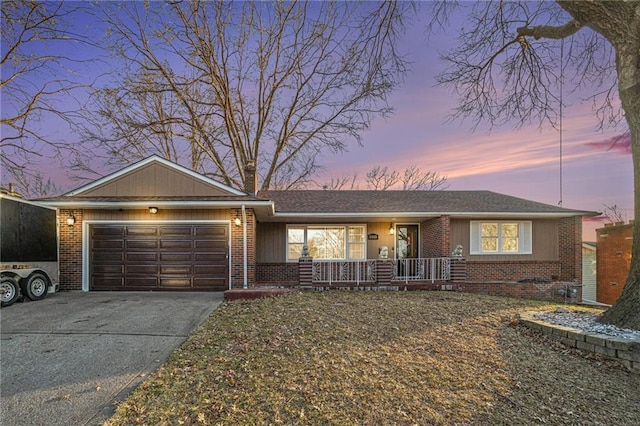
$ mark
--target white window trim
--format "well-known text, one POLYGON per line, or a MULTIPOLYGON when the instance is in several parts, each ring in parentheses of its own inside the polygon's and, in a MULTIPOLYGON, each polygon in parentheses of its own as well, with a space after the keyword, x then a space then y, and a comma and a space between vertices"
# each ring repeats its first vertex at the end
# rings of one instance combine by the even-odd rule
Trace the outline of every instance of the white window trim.
POLYGON ((367 228, 366 224, 342 224, 338 223, 334 224, 287 224, 286 228, 285 243, 285 250, 286 262, 291 263, 298 262, 299 258, 289 258, 289 245, 288 236, 290 228, 297 229, 304 229, 304 245, 308 245, 307 236, 307 228, 319 228, 328 227, 343 228, 345 237, 345 258, 339 259, 329 259, 317 258, 320 260, 366 260, 368 251, 367 243, 367 228), (362 227, 364 230, 363 236, 364 240, 363 244, 364 248, 364 259, 349 259, 349 227, 362 227))
POLYGON ((511 255, 515 256, 532 254, 533 238, 533 226, 532 221, 514 220, 478 220, 470 222, 470 255, 495 256, 507 256, 511 255), (481 224, 494 223, 498 225, 498 250, 493 252, 482 252, 482 245, 481 224), (518 246, 519 250, 516 252, 502 252, 502 224, 518 224, 519 228, 518 233, 518 246))

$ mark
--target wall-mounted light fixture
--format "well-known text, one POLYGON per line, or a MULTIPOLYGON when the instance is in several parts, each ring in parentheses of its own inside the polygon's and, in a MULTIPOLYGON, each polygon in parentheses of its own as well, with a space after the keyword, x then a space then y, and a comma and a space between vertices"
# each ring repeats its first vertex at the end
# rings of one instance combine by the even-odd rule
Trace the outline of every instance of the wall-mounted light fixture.
POLYGON ((393 223, 391 223, 389 229, 389 235, 395 235, 395 228, 393 223))
POLYGON ((158 207, 149 207, 149 213, 152 214, 157 214, 159 210, 158 207))
POLYGON ((72 226, 75 224, 75 218, 74 216, 70 214, 67 218, 66 221, 67 225, 71 227, 72 226))
POLYGON ((236 226, 238 227, 241 226, 242 222, 241 218, 238 216, 236 216, 234 220, 235 227, 236 226))

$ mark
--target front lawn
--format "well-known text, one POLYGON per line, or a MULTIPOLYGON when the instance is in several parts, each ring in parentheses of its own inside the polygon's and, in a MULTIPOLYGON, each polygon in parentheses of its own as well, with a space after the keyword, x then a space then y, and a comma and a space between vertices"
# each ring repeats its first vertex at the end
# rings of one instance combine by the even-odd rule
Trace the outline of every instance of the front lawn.
POLYGON ((333 424, 337 425, 428 424, 534 425, 539 424, 610 424, 623 425, 640 424, 640 378, 614 363, 583 354, 543 338, 517 324, 517 313, 552 305, 529 301, 447 292, 379 292, 331 291, 296 293, 287 296, 247 302, 223 303, 162 367, 121 404, 107 425, 150 424, 230 424, 333 424))

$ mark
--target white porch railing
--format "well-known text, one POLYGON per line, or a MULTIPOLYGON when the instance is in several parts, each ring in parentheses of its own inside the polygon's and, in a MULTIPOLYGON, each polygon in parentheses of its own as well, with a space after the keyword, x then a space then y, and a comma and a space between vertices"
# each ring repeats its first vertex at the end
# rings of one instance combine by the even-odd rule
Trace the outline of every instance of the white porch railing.
POLYGON ((416 258, 396 259, 392 275, 392 280, 398 280, 407 282, 412 281, 431 281, 431 283, 438 281, 446 281, 450 279, 450 258, 416 258))
POLYGON ((354 283, 359 284, 364 282, 373 283, 377 282, 376 269, 376 260, 318 260, 314 260, 312 268, 312 281, 315 283, 354 283))

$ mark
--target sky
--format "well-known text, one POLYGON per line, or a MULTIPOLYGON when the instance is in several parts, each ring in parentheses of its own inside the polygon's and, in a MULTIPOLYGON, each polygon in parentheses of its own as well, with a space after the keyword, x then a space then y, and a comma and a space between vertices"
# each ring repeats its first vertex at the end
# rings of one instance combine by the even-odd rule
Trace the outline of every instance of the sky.
MULTIPOLYGON (((448 122, 447 117, 456 105, 454 96, 444 87, 436 85, 435 76, 445 68, 438 55, 453 42, 453 29, 426 39, 423 21, 415 21, 407 30, 401 44, 411 63, 403 83, 388 100, 395 110, 391 117, 375 119, 370 128, 362 134, 361 146, 350 146, 348 152, 323 157, 325 170, 316 180, 323 181, 357 172, 361 176, 378 164, 400 171, 412 165, 447 176, 448 190, 489 190, 554 205, 583 210, 602 211, 607 206, 615 205, 627 219, 633 219, 633 173, 629 140, 612 141, 626 129, 597 131, 597 120, 589 103, 572 102, 564 111, 562 141, 562 169, 560 165, 560 133, 548 125, 540 127, 536 124, 519 128, 504 126, 490 130, 485 126, 472 131, 472 122, 458 121, 448 122)), ((55 163, 42 167, 42 173, 67 192, 81 184, 69 180, 55 163)), ((585 222, 583 236, 586 241, 595 241, 595 228, 603 226, 602 220, 585 222)))

